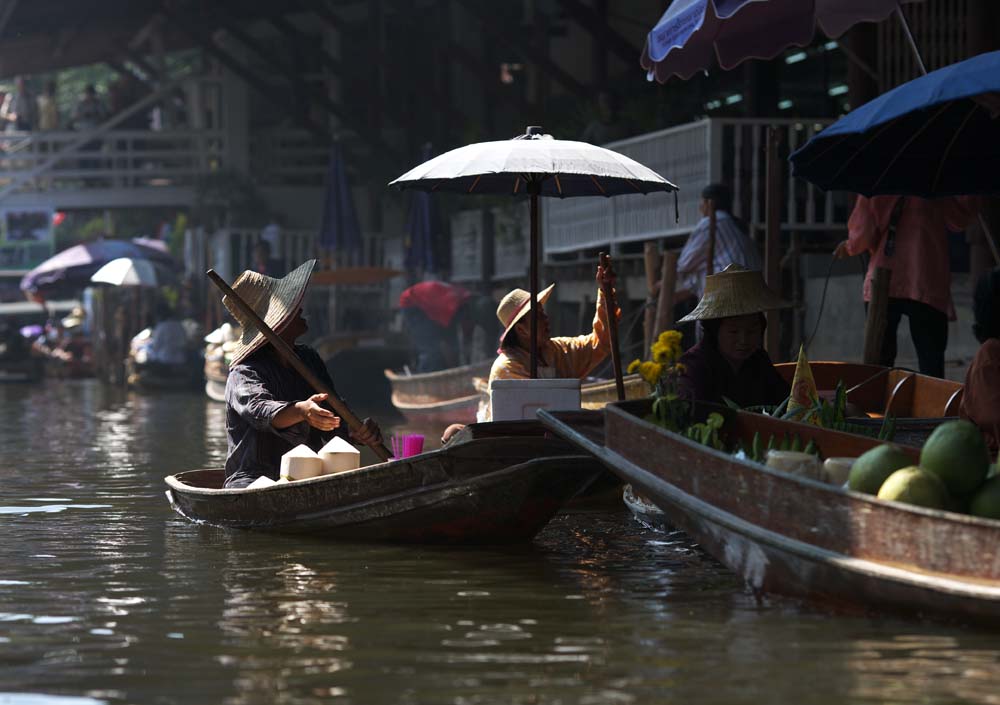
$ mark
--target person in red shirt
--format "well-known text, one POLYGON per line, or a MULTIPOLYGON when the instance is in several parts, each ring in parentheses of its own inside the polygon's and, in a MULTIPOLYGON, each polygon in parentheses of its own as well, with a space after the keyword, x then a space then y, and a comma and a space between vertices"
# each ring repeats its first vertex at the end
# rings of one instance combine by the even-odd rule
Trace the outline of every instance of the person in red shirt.
POLYGON ((910 196, 859 196, 848 223, 849 238, 837 246, 834 256, 845 257, 869 253, 870 259, 863 290, 865 303, 870 302, 873 275, 877 266, 891 270, 887 323, 880 355, 880 365, 894 366, 897 351, 896 332, 903 315, 909 318, 910 332, 917 354, 921 374, 944 377, 944 357, 948 335, 948 322, 956 318, 951 295, 951 275, 947 231, 961 231, 967 227, 976 213, 977 200, 966 197, 929 200, 910 196))
POLYGON ((425 281, 411 286, 401 293, 399 303, 404 319, 404 326, 416 350, 416 373, 430 372, 456 366, 460 363, 459 356, 460 344, 470 360, 486 359, 494 347, 499 330, 492 313, 493 302, 487 297, 473 293, 460 286, 439 281, 425 281), (483 339, 477 349, 474 338, 475 329, 480 329, 483 339))
POLYGON ((1000 448, 1000 268, 987 272, 978 280, 974 294, 974 319, 973 332, 981 344, 967 371, 960 415, 978 425, 992 450, 1000 448))

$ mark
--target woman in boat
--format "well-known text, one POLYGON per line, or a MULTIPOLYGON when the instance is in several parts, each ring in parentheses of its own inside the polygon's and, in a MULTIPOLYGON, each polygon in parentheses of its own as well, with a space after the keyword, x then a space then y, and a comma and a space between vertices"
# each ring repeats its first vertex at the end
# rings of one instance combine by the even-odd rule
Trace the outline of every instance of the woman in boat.
POLYGON ((717 403, 729 399, 742 407, 779 404, 789 396, 790 386, 777 371, 763 348, 763 338, 767 323, 763 312, 784 307, 788 305, 766 286, 759 271, 752 272, 732 263, 720 273, 706 277, 704 293, 695 309, 679 322, 699 321, 702 329, 702 340, 684 353, 680 360, 684 370, 679 380, 679 393, 687 399, 717 403))
POLYGON ((981 344, 967 371, 960 414, 977 425, 993 451, 1000 447, 1000 267, 980 276, 974 294, 973 310, 975 321, 973 328, 974 334, 981 344))
MULTIPOLYGON (((365 419, 363 427, 348 434, 339 417, 322 405, 328 395, 317 393, 266 339, 264 335, 227 296, 222 301, 242 327, 242 334, 232 354, 226 388, 228 453, 226 463, 226 488, 245 487, 262 475, 277 480, 282 455, 301 443, 317 451, 336 434, 359 444, 367 445, 381 438, 381 432, 373 420, 365 419)), ((330 389, 336 393, 327 369, 317 352, 308 346, 295 344, 295 340, 308 331, 308 325, 302 315, 301 303, 316 261, 310 260, 279 280, 247 269, 233 283, 233 289, 295 352, 298 357, 330 389)))
MULTIPOLYGON (((583 378, 610 354, 610 334, 607 321, 603 286, 615 287, 616 277, 614 270, 598 265, 595 278, 598 285, 596 308, 591 333, 570 337, 550 337, 549 319, 543 307, 554 289, 555 283, 540 291, 537 297, 538 307, 537 339, 538 343, 538 378, 583 378)), ((529 292, 519 288, 511 291, 503 297, 496 311, 497 318, 503 327, 497 357, 491 369, 489 382, 499 379, 530 379, 530 322, 531 298, 529 292)), ((442 436, 442 444, 446 442, 465 426, 461 424, 453 424, 447 428, 442 436)), ((491 411, 487 404, 483 421, 491 421, 491 411)), ((616 317, 620 317, 620 310, 616 310, 616 317)))

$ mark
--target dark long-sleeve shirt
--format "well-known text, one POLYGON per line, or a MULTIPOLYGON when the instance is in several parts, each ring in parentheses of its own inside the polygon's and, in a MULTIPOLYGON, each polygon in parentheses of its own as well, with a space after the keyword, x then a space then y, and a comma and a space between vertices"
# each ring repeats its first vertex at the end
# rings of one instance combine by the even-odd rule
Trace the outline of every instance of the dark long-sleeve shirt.
MULTIPOLYGON (((304 421, 283 429, 272 427, 273 418, 285 408, 316 393, 297 371, 283 365, 275 351, 268 345, 230 369, 226 388, 228 453, 226 463, 226 487, 243 487, 262 475, 278 480, 281 456, 298 444, 305 444, 317 451, 336 434, 347 438, 348 430, 345 422, 334 432, 321 432, 304 421)), ((296 344, 295 349, 298 356, 320 380, 336 393, 333 382, 322 360, 312 348, 296 344)))
POLYGON ((737 373, 717 349, 709 345, 703 340, 684 353, 680 360, 686 369, 679 381, 679 390, 682 397, 692 400, 722 403, 724 396, 742 407, 779 404, 789 395, 790 389, 789 385, 774 367, 767 353, 760 349, 744 361, 737 373))

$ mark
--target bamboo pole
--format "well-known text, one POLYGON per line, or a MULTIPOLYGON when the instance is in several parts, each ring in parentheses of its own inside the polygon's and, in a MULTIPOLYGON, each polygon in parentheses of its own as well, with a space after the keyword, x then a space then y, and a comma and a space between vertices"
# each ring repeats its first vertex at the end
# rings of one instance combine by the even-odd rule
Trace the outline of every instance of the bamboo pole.
POLYGON ((883 267, 876 267, 873 274, 871 290, 871 299, 869 303, 864 333, 863 363, 868 364, 881 364, 881 350, 886 330, 887 318, 887 310, 891 277, 891 270, 883 267))
POLYGON ((668 250, 663 253, 661 273, 661 284, 658 299, 653 337, 673 325, 674 296, 677 280, 677 265, 679 254, 676 250, 668 250))
MULTIPOLYGON (((619 401, 625 401, 625 394, 618 336, 617 305, 614 289, 610 286, 602 283, 601 288, 604 294, 605 309, 611 341, 611 354, 617 394, 619 401)), ((602 252, 599 256, 599 261, 606 274, 613 271, 610 256, 602 252)))
POLYGON ((644 243, 644 265, 647 288, 647 304, 644 310, 644 351, 649 351, 655 334, 654 327, 656 319, 656 310, 651 304, 653 299, 656 282, 657 272, 660 262, 660 256, 657 243, 652 241, 644 243))
MULTIPOLYGON (((767 128, 765 203, 766 212, 765 265, 765 280, 768 286, 780 295, 782 291, 780 262, 781 256, 781 164, 778 153, 781 140, 781 132, 773 125, 767 128)), ((765 346, 768 353, 775 362, 779 359, 780 335, 780 311, 771 311, 766 314, 768 323, 765 346)))

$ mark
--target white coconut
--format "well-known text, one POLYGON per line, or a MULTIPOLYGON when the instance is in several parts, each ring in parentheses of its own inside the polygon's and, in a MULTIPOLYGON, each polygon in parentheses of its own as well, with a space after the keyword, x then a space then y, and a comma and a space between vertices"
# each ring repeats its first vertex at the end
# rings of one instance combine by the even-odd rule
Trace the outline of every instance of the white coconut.
POLYGON ((280 466, 280 476, 292 480, 299 480, 318 476, 323 474, 323 462, 317 453, 303 443, 282 455, 280 466))
POLYGON ((360 465, 360 451, 341 437, 335 437, 322 448, 318 454, 322 461, 323 467, 323 474, 332 474, 357 469, 360 465))

